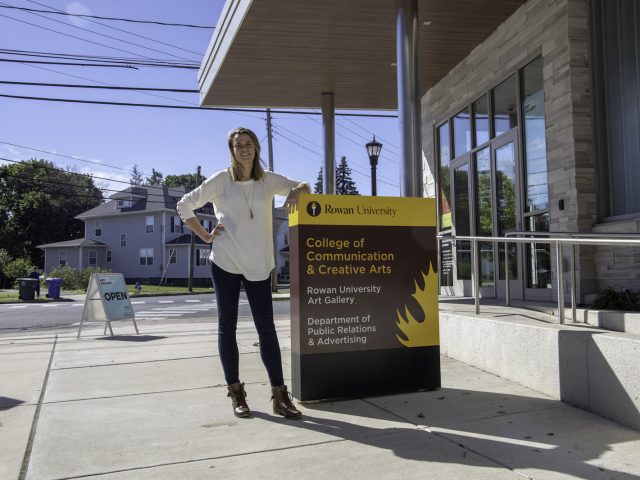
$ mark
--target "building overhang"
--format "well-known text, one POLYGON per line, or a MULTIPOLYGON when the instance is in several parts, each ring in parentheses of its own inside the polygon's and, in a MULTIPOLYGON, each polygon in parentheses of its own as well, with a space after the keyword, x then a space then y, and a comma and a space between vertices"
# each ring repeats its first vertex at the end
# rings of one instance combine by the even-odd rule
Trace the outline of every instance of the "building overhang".
MULTIPOLYGON (((395 2, 387 0, 295 0, 227 0, 224 6, 199 73, 199 87, 202 106, 319 108, 322 92, 334 92, 336 109, 396 110, 397 103, 395 2)), ((523 4, 526 0, 419 0, 419 61, 420 91, 422 96, 523 4)))

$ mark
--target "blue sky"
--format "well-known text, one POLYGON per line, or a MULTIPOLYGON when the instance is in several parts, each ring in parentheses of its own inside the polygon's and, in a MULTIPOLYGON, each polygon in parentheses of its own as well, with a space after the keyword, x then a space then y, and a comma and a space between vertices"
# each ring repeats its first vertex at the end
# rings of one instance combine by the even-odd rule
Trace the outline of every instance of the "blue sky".
MULTIPOLYGON (((116 181, 128 181, 134 163, 147 175, 154 168, 165 175, 194 172, 199 164, 206 176, 229 165, 226 132, 238 126, 247 126, 263 138, 263 159, 267 160, 265 115, 259 114, 56 103, 0 97, 0 157, 16 160, 44 157, 62 168, 73 167, 79 171, 114 180, 99 182, 104 188, 119 189, 127 186, 116 181), (37 152, 33 148, 66 156, 37 152)), ((180 61, 199 64, 213 34, 212 30, 86 19, 0 8, 0 48, 25 51, 180 61)), ((197 71, 161 68, 126 69, 24 64, 0 62, 0 80, 9 81, 190 89, 197 89, 197 71)), ((353 117, 336 117, 336 156, 346 156, 360 194, 370 195, 370 167, 364 144, 375 135, 384 145, 378 167, 378 195, 399 196, 399 137, 397 120, 353 117)), ((215 26, 224 2, 220 0, 86 0, 78 1, 48 0, 5 0, 0 4, 40 10, 58 10, 72 13, 215 26)), ((274 114, 274 171, 314 184, 322 161, 322 129, 320 116, 274 114)), ((123 102, 198 106, 198 94, 77 89, 0 84, 0 94, 123 102)), ((0 53, 0 59, 18 59, 22 57, 0 53)))

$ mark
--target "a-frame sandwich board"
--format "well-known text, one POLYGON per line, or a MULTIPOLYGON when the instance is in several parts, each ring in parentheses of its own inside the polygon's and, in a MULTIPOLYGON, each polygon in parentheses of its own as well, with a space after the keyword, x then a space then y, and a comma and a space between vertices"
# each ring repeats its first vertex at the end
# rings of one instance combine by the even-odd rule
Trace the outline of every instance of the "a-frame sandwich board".
POLYGON ((83 310, 78 332, 77 338, 80 338, 82 328, 85 321, 105 321, 104 335, 108 327, 112 337, 114 336, 111 321, 131 320, 135 328, 136 334, 140 334, 135 319, 135 314, 133 310, 123 275, 119 273, 98 273, 91 275, 88 286, 83 310))

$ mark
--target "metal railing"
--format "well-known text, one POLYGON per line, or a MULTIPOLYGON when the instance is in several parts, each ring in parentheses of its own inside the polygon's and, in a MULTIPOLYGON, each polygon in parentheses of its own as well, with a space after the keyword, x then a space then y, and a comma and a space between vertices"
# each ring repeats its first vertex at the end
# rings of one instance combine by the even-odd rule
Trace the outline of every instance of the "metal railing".
POLYGON ((570 292, 572 307, 572 321, 576 321, 576 288, 575 265, 575 245, 634 246, 640 247, 640 235, 634 234, 565 233, 545 232, 508 232, 505 237, 463 236, 457 236, 442 234, 437 236, 439 242, 448 241, 469 241, 472 245, 472 281, 476 315, 480 313, 479 290, 479 266, 478 243, 505 244, 505 305, 510 306, 509 263, 509 244, 548 244, 555 247, 556 253, 556 270, 555 274, 557 289, 558 317, 561 324, 565 324, 564 280, 563 257, 563 248, 566 244, 571 246, 570 264, 571 284, 570 292))

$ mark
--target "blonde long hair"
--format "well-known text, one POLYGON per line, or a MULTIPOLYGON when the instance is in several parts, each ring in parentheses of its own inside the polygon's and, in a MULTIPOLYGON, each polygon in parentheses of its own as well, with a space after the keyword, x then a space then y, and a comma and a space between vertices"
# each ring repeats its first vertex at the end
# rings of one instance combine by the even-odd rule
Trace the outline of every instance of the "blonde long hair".
POLYGON ((250 176, 254 180, 261 180, 264 176, 264 170, 262 167, 260 160, 260 150, 261 150, 259 141, 255 133, 250 129, 243 127, 239 127, 230 131, 228 135, 228 143, 231 159, 230 173, 233 180, 237 182, 240 178, 239 174, 240 170, 239 165, 234 153, 233 144, 233 140, 236 135, 244 134, 249 135, 255 147, 255 154, 250 176))

